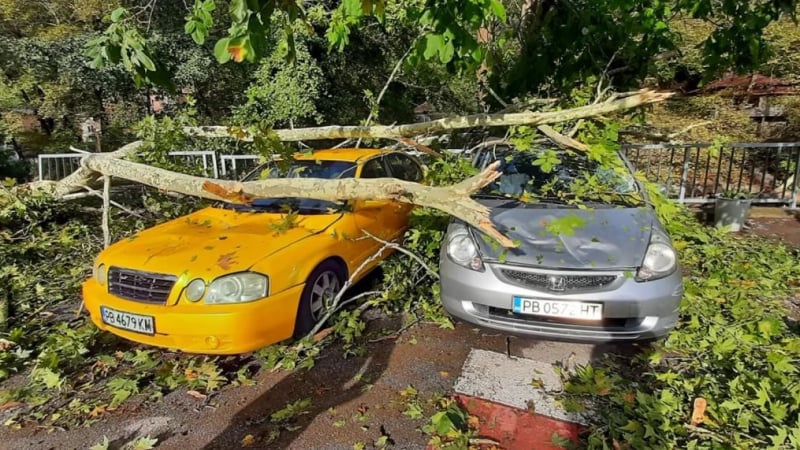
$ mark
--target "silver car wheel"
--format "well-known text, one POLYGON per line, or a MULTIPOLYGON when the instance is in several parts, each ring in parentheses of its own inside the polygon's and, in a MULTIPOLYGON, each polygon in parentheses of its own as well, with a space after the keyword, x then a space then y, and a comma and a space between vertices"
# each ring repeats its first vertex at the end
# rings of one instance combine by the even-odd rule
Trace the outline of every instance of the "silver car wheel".
POLYGON ((310 306, 311 316, 314 322, 319 321, 330 307, 333 300, 339 292, 341 288, 339 279, 336 273, 327 269, 319 275, 313 283, 310 299, 310 306))

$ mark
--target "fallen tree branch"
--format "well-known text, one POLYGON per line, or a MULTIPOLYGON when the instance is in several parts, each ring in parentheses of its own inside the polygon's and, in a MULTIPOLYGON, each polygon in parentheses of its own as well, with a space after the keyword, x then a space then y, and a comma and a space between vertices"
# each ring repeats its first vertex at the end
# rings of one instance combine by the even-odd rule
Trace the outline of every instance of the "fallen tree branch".
POLYGON ((398 137, 397 141, 408 146, 412 147, 421 152, 437 158, 442 158, 443 155, 437 152, 429 147, 419 143, 413 139, 402 137, 398 137))
MULTIPOLYGON (((32 191, 41 191, 50 193, 54 196, 59 198, 71 193, 82 190, 84 186, 90 186, 97 176, 97 173, 83 165, 74 172, 63 179, 58 181, 45 180, 41 181, 37 181, 21 186, 21 188, 28 189, 32 191)), ((91 154, 87 157, 97 158, 116 159, 122 159, 134 154, 142 145, 144 141, 134 141, 113 152, 97 154, 91 154)))
POLYGON ((101 226, 103 231, 104 243, 104 248, 106 248, 110 245, 111 241, 109 225, 110 205, 110 195, 111 177, 107 175, 104 176, 103 190, 102 221, 101 226))
MULTIPOLYGON (((670 97, 672 93, 644 89, 636 92, 616 95, 607 101, 576 108, 555 111, 488 114, 476 114, 408 124, 364 126, 333 126, 272 130, 280 141, 316 140, 355 138, 380 138, 393 139, 466 128, 503 126, 552 124, 596 116, 665 100, 670 97)), ((221 126, 185 127, 187 134, 204 137, 231 137, 227 127, 221 126)), ((245 136, 244 140, 250 140, 251 136, 245 136)))
MULTIPOLYGON (((536 128, 555 143, 564 147, 572 148, 581 151, 586 152, 588 151, 588 147, 571 137, 560 133, 547 124, 541 124, 536 128)), ((508 108, 508 103, 503 100, 490 86, 486 86, 489 92, 504 108, 508 108)), ((600 88, 598 85, 598 92, 600 88)))
POLYGON ((333 201, 346 200, 390 200, 437 209, 461 219, 492 237, 505 247, 515 247, 514 243, 497 230, 489 218, 489 210, 469 196, 495 180, 501 175, 497 170, 499 163, 493 164, 481 173, 454 185, 432 187, 391 178, 326 180, 309 178, 273 179, 245 182, 211 179, 174 172, 138 163, 93 154, 83 159, 82 164, 86 170, 108 176, 135 181, 161 190, 196 196, 230 203, 247 204, 256 198, 280 198, 287 197, 310 198, 333 201))
POLYGON ((539 125, 538 129, 554 142, 562 146, 572 148, 584 152, 588 152, 589 147, 569 136, 560 133, 548 125, 539 125))

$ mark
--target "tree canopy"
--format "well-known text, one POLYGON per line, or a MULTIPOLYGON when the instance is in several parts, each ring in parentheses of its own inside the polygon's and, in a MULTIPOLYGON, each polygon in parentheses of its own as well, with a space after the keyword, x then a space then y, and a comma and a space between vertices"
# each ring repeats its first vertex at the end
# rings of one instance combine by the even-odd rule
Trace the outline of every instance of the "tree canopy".
POLYGON ((576 1, 542 0, 348 0, 340 2, 280 2, 272 0, 198 0, 187 4, 154 0, 72 2, 64 0, 46 0, 32 5, 21 0, 0 0, 0 59, 6 62, 0 71, 0 135, 26 152, 56 151, 79 141, 78 123, 89 116, 103 122, 103 149, 112 149, 130 140, 132 125, 148 113, 169 113, 176 103, 155 105, 160 96, 194 96, 199 122, 244 125, 257 123, 275 127, 361 123, 368 115, 373 123, 409 122, 416 113, 467 114, 501 110, 504 103, 535 97, 568 97, 573 105, 588 101, 590 88, 601 77, 618 90, 640 87, 643 82, 668 86, 687 77, 700 82, 730 71, 747 71, 767 67, 777 76, 796 72, 792 39, 797 10, 797 1, 628 0, 576 1))

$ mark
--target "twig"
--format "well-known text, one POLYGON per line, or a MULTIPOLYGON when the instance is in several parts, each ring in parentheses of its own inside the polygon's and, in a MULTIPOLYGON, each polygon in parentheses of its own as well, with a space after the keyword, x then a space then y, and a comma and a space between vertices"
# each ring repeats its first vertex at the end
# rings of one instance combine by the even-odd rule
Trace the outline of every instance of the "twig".
POLYGON ((488 445, 499 446, 500 444, 499 442, 491 439, 485 438, 471 438, 473 439, 469 439, 469 443, 473 445, 488 445))
POLYGON ((353 140, 350 138, 349 138, 332 147, 334 149, 341 148, 346 146, 350 144, 353 140))
POLYGON ((103 195, 102 226, 104 238, 104 248, 106 248, 110 245, 111 241, 109 226, 110 202, 110 195, 111 177, 109 175, 104 176, 103 195))
POLYGON ((537 128, 550 139, 561 146, 572 148, 584 152, 588 152, 589 148, 584 144, 570 137, 560 133, 548 125, 539 125, 537 128))
POLYGON ((500 103, 503 108, 508 108, 509 104, 505 101, 494 91, 492 87, 485 83, 485 87, 490 94, 500 103))
POLYGON ((339 310, 342 305, 340 305, 341 300, 346 291, 351 287, 356 276, 362 272, 365 267, 379 257, 389 246, 385 245, 376 252, 360 264, 353 272, 341 288, 334 298, 330 307, 323 317, 319 320, 307 335, 315 335, 333 314, 339 310))
POLYGON ((374 339, 368 340, 368 343, 375 343, 390 339, 394 339, 407 330, 419 322, 420 320, 419 318, 415 318, 414 320, 405 325, 399 329, 390 334, 379 337, 374 339))
POLYGON ((403 137, 398 137, 397 141, 414 148, 424 153, 441 159, 444 156, 429 147, 419 143, 412 139, 403 137))
POLYGON ((383 249, 384 248, 391 248, 405 254, 409 256, 416 261, 428 271, 432 275, 438 280, 439 276, 438 272, 434 270, 426 263, 416 254, 406 249, 400 245, 392 242, 386 241, 375 236, 364 230, 363 232, 368 236, 375 240, 384 245, 383 249))
POLYGON ((676 132, 667 135, 666 137, 670 140, 695 128, 714 123, 711 121, 704 121, 698 123, 692 124, 676 132))
MULTIPOLYGON (((79 196, 87 197, 90 196, 96 196, 104 199, 105 201, 104 195, 91 188, 87 186, 80 186, 89 192, 84 193, 68 194, 69 199, 80 198, 79 196)), ((122 210, 130 215, 137 216, 135 217, 143 218, 143 216, 136 212, 109 198, 110 204, 122 210)))
MULTIPOLYGON (((417 39, 415 39, 406 51, 396 63, 389 77, 379 93, 378 97, 376 98, 375 107, 370 109, 370 112, 365 122, 365 127, 369 126, 373 117, 374 111, 379 107, 383 97, 388 89, 388 88, 401 68, 403 62, 413 49, 416 43, 417 39)), ((361 137, 359 137, 355 145, 355 148, 359 148, 361 143, 361 137)))

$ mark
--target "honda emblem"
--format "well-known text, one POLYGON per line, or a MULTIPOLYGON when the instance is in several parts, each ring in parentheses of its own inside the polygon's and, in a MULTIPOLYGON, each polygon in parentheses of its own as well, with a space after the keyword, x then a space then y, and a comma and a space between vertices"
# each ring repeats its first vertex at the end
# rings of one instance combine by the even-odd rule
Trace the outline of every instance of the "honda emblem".
POLYGON ((564 276, 550 275, 548 278, 548 288, 552 291, 556 291, 560 292, 565 290, 566 286, 566 282, 564 276))

